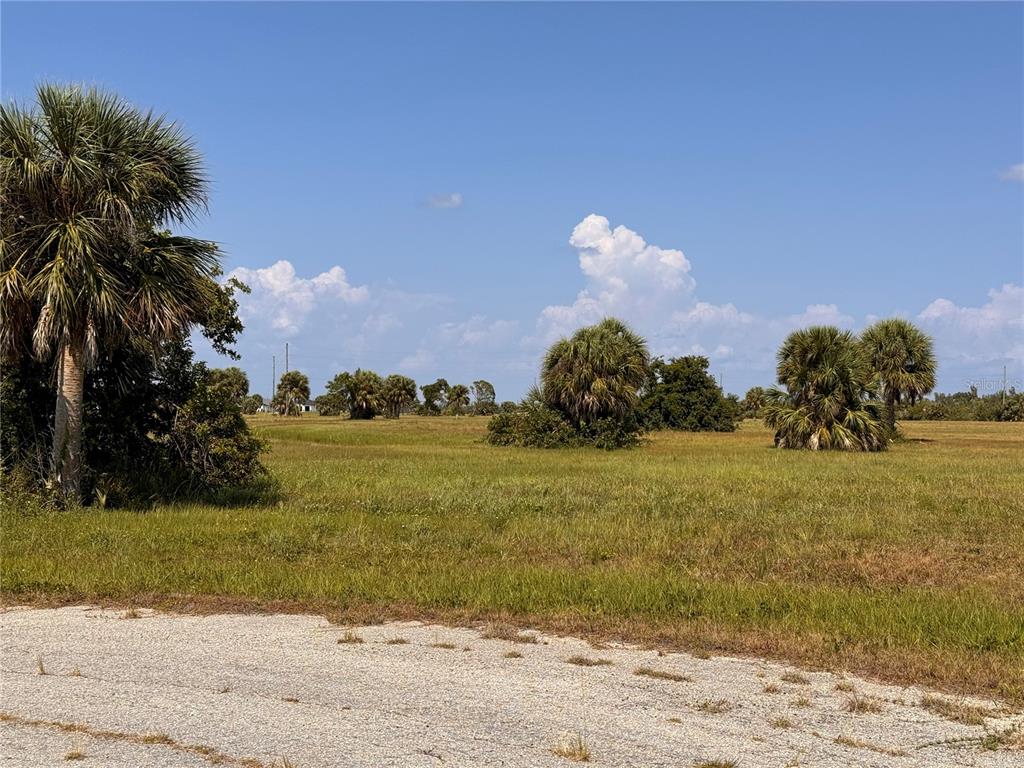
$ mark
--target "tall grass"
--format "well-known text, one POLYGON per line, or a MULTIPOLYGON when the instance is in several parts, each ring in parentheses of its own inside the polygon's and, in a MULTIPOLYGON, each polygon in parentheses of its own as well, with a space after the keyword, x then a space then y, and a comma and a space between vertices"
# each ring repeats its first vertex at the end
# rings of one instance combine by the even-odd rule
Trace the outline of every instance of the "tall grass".
POLYGON ((409 418, 366 423, 323 418, 276 419, 254 418, 255 427, 273 444, 268 462, 283 491, 280 504, 234 508, 167 504, 144 512, 98 510, 25 516, 10 508, 3 511, 2 588, 7 600, 80 599, 151 602, 186 593, 261 606, 279 600, 291 607, 377 615, 399 612, 459 620, 502 616, 553 628, 722 650, 753 652, 1019 698, 1024 692, 1024 491, 1019 470, 1024 429, 1017 424, 917 423, 908 426, 909 439, 885 454, 811 453, 773 450, 769 433, 751 422, 735 434, 657 434, 640 449, 610 453, 587 449, 556 451, 490 447, 482 442, 484 419, 409 418))

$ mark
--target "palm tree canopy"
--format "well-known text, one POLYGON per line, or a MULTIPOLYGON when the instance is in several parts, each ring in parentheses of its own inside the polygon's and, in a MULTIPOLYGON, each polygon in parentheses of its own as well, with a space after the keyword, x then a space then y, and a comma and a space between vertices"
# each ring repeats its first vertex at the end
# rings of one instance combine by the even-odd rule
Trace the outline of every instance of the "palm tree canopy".
POLYGON ((158 340, 182 331, 214 302, 215 277, 219 272, 219 251, 214 243, 161 231, 172 224, 190 221, 206 206, 206 181, 198 152, 178 126, 150 112, 142 112, 114 95, 74 86, 41 85, 37 90, 37 106, 27 109, 14 104, 0 106, 0 305, 1 343, 4 353, 22 352, 30 335, 36 356, 45 357, 56 343, 84 339, 93 354, 98 342, 136 332, 158 340))
POLYGON ((765 393, 765 422, 776 431, 776 445, 790 448, 879 450, 885 447, 884 430, 879 419, 879 404, 875 397, 875 375, 864 349, 850 332, 827 326, 817 326, 792 332, 778 351, 777 381, 785 390, 774 388, 765 393))
POLYGON ((889 318, 877 322, 862 332, 861 341, 872 366, 879 376, 884 395, 893 402, 900 402, 905 398, 912 404, 932 390, 935 385, 936 365, 931 338, 910 322, 901 318, 889 318))
POLYGON ((645 341, 619 319, 607 318, 600 323, 579 329, 571 338, 559 340, 548 350, 542 365, 541 377, 543 402, 562 412, 577 425, 606 417, 621 417, 634 409, 638 401, 638 391, 647 379, 649 356, 645 341))

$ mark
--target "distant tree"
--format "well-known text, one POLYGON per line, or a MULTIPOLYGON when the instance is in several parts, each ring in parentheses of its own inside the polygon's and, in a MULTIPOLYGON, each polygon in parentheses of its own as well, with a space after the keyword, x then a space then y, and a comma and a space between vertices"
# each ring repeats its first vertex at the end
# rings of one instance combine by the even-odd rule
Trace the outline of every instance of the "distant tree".
POLYGON ((609 318, 596 325, 579 329, 571 338, 558 340, 548 351, 543 362, 541 374, 543 401, 562 413, 577 427, 603 418, 623 418, 633 413, 639 400, 638 391, 647 380, 649 357, 645 341, 618 319, 609 318))
POLYGON ((383 388, 383 379, 376 373, 369 370, 357 369, 349 380, 349 389, 348 394, 350 418, 358 420, 372 419, 383 410, 382 392, 383 388))
POLYGON ((478 380, 473 382, 471 389, 473 396, 473 412, 478 415, 492 415, 497 412, 496 395, 495 389, 491 383, 485 380, 478 380))
POLYGON ((327 383, 325 394, 318 396, 316 402, 318 413, 323 416, 337 416, 348 412, 350 408, 351 374, 347 372, 339 373, 327 383))
POLYGON ((274 398, 273 403, 279 414, 289 416, 298 416, 301 412, 299 406, 309 400, 310 394, 310 387, 308 377, 299 371, 294 370, 285 373, 280 378, 277 391, 274 398))
POLYGON ((384 414, 389 418, 398 419, 403 409, 417 402, 417 389, 415 381, 408 377, 397 374, 393 374, 384 379, 381 398, 384 408, 384 414))
POLYGON ((447 398, 447 404, 445 412, 454 415, 461 415, 465 413, 470 404, 470 388, 461 384, 457 384, 452 386, 448 389, 447 398))
POLYGON ((422 411, 424 415, 437 415, 441 413, 447 405, 447 400, 449 385, 445 379, 439 378, 434 383, 421 386, 420 389, 423 395, 423 400, 422 411))
POLYGON ((235 399, 241 405, 249 392, 249 381, 245 372, 235 366, 219 369, 210 369, 209 374, 211 386, 223 389, 227 395, 235 399))
POLYGON ((830 326, 816 326, 790 333, 778 352, 777 380, 785 389, 772 388, 766 394, 765 423, 775 431, 775 445, 781 448, 831 449, 875 451, 884 449, 887 444, 886 430, 881 421, 881 404, 874 388, 875 374, 864 348, 851 333, 830 326))
POLYGON ((740 416, 738 403, 725 397, 716 381, 708 372, 709 359, 701 356, 687 356, 666 361, 658 357, 650 364, 651 378, 640 404, 641 417, 649 429, 667 428, 689 431, 733 431, 740 416))
POLYGON ((256 392, 255 394, 249 395, 242 401, 242 410, 244 414, 252 414, 257 413, 264 404, 264 397, 256 392))
POLYGON ((759 386, 755 386, 748 390, 742 402, 742 410, 744 418, 760 418, 765 401, 765 389, 759 386))
POLYGON ((515 411, 518 407, 517 403, 513 401, 502 401, 498 407, 498 411, 501 413, 511 413, 515 411))
POLYGON ((861 334, 861 343, 867 352, 872 367, 880 379, 882 397, 885 403, 885 423, 891 437, 896 433, 896 406, 904 401, 912 405, 931 391, 935 387, 936 365, 931 339, 913 324, 901 318, 889 318, 874 323, 861 334))

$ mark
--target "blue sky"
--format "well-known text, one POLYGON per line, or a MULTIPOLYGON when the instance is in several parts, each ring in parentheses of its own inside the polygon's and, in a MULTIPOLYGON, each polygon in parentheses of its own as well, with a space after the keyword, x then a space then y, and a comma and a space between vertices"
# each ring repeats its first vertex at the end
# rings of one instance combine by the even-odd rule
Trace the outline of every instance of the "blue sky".
POLYGON ((491 379, 501 400, 517 398, 533 380, 546 342, 604 314, 619 314, 646 335, 655 354, 705 353, 731 392, 773 381, 773 352, 788 330, 812 322, 834 322, 857 330, 874 317, 898 314, 914 319, 936 337, 942 390, 962 389, 970 379, 989 389, 1007 364, 1011 382, 1024 379, 1024 45, 1022 4, 540 4, 14 3, 2 4, 2 97, 26 100, 41 80, 96 83, 179 120, 204 152, 213 182, 209 215, 194 230, 223 244, 227 266, 255 288, 242 307, 247 329, 239 348, 256 392, 270 390, 271 356, 290 344, 292 366, 309 373, 315 393, 334 373, 359 366, 411 375, 419 381, 491 379))

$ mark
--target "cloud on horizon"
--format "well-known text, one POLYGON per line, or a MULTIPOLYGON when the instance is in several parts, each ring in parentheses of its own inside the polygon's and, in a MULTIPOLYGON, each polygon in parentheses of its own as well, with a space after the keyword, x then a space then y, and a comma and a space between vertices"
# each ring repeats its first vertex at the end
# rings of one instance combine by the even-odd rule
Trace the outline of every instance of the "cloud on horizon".
MULTIPOLYGON (((400 372, 429 381, 440 375, 452 381, 495 377, 501 399, 520 395, 535 378, 542 353, 550 341, 611 314, 621 317, 647 338, 652 354, 670 356, 697 354, 708 356, 715 370, 743 386, 774 381, 774 353, 788 332, 812 324, 831 324, 856 331, 878 318, 871 314, 859 320, 832 303, 813 303, 789 315, 765 316, 730 303, 715 304, 699 299, 693 266, 681 249, 649 244, 641 234, 623 225, 612 226, 606 217, 591 213, 574 227, 568 241, 578 261, 580 282, 574 301, 540 308, 533 322, 475 314, 460 317, 449 297, 353 283, 340 265, 305 279, 287 259, 261 269, 241 267, 228 274, 249 284, 253 293, 238 296, 241 317, 247 328, 239 350, 260 360, 291 338, 295 362, 310 369, 314 391, 338 371, 370 366, 382 373, 400 372)), ((1009 283, 989 291, 988 300, 978 306, 963 306, 939 297, 911 317, 935 338, 936 351, 947 375, 940 373, 945 389, 1008 364, 1016 370, 1024 365, 1024 287, 1009 283)))

